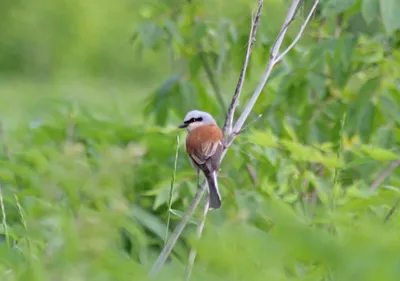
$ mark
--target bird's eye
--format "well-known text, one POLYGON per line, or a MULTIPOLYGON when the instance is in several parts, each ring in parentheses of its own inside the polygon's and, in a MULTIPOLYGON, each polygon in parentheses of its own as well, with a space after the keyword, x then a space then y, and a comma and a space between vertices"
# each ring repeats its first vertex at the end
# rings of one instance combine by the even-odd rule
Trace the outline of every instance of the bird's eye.
POLYGON ((189 124, 194 122, 194 118, 192 118, 183 122, 186 124, 189 124))
POLYGON ((183 122, 186 124, 191 124, 189 123, 199 122, 203 121, 203 118, 202 117, 196 118, 192 117, 194 118, 192 118, 183 122))

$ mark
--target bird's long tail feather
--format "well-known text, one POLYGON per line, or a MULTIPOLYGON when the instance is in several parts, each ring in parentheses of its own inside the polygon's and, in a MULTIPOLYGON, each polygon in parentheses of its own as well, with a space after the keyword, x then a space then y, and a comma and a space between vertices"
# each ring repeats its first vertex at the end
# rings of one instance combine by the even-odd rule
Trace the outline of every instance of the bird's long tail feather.
POLYGON ((218 172, 215 171, 206 173, 205 174, 208 184, 209 190, 209 208, 212 209, 217 209, 221 208, 221 198, 219 192, 217 178, 217 173, 218 172))

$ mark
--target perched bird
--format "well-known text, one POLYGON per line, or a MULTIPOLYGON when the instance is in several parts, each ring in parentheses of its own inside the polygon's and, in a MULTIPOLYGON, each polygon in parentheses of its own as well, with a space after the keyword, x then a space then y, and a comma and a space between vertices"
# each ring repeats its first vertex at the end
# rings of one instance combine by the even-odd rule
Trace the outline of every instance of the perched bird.
POLYGON ((219 169, 219 165, 221 154, 223 150, 223 134, 221 129, 217 125, 215 120, 209 113, 196 110, 194 110, 187 113, 182 124, 179 125, 179 128, 187 128, 188 133, 186 139, 186 150, 193 166, 196 170, 199 178, 200 169, 204 173, 209 187, 209 209, 217 209, 221 207, 221 199, 218 188, 217 177, 217 173, 219 169))

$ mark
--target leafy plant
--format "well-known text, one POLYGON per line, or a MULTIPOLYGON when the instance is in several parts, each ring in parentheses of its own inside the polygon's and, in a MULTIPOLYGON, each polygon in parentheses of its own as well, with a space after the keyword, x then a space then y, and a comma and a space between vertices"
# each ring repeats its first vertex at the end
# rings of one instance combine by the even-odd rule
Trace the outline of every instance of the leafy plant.
MULTIPOLYGON (((222 125, 244 59, 254 1, 157 1, 108 4, 87 1, 63 3, 63 14, 50 2, 43 0, 39 4, 23 6, 20 2, 7 3, 0 11, 2 18, 0 46, 1 76, 0 87, 11 85, 5 93, 23 93, 21 101, 7 104, 27 113, 18 123, 4 123, 0 153, 0 280, 146 280, 150 268, 163 246, 165 237, 178 223, 196 192, 196 176, 182 150, 184 135, 175 128, 187 110, 197 108, 211 112, 222 125), (110 93, 102 83, 90 97, 88 88, 77 87, 67 90, 87 97, 88 102, 70 98, 47 102, 39 100, 37 108, 26 109, 22 101, 30 94, 39 96, 41 91, 56 92, 58 80, 42 80, 50 85, 34 92, 31 87, 20 87, 18 81, 44 74, 64 75, 69 67, 92 77, 110 76, 109 89, 119 89, 127 76, 141 86, 151 81, 153 91, 131 89, 129 94, 145 96, 144 101, 131 101, 127 95, 119 97, 126 107, 117 108, 109 103, 98 105, 94 101, 110 93), (134 51, 128 41, 133 23, 135 28, 132 39, 134 51), (170 194, 171 174, 175 173, 174 188, 170 194), (73 27, 79 34, 66 32, 73 27), (19 75, 13 80, 6 75, 19 75)), ((250 124, 235 140, 222 163, 219 179, 224 207, 220 212, 209 212, 202 239, 194 239, 199 217, 193 216, 157 280, 181 280, 191 247, 199 252, 191 276, 192 280, 399 280, 399 215, 395 210, 385 224, 384 218, 399 199, 400 89, 400 26, 396 17, 400 2, 393 0, 322 1, 301 39, 274 69, 248 120, 250 124)), ((262 16, 240 101, 249 100, 270 55, 270 50, 288 6, 288 1, 265 1, 262 16)), ((282 43, 284 49, 294 40, 313 2, 305 0, 282 43)), ((244 112, 245 103, 239 102, 234 119, 244 112)), ((14 119, 2 112, 4 120, 14 119)))

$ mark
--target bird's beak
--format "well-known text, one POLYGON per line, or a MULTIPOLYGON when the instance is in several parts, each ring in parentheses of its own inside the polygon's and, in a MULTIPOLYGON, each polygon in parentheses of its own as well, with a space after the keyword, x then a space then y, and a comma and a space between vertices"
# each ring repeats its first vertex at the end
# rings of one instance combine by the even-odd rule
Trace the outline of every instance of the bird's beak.
POLYGON ((177 127, 182 128, 186 128, 188 125, 189 124, 183 123, 182 123, 177 127))

